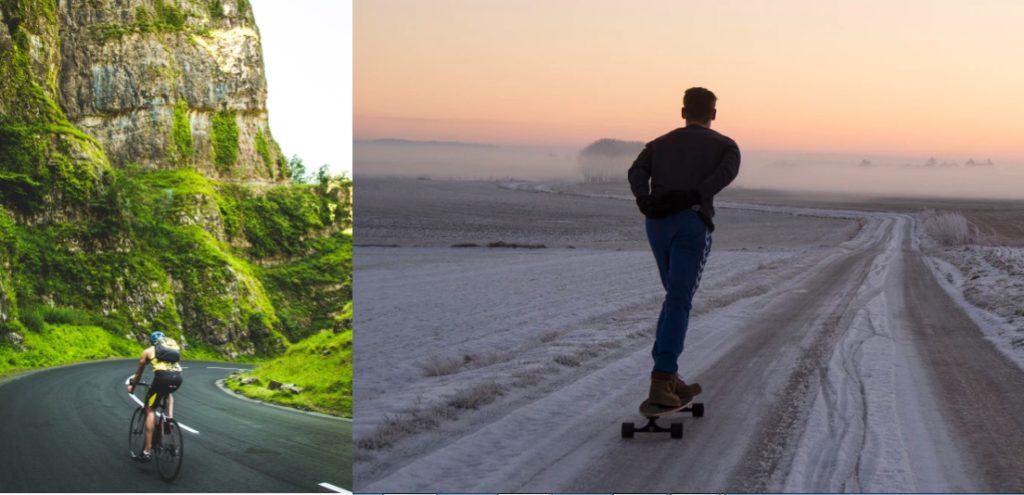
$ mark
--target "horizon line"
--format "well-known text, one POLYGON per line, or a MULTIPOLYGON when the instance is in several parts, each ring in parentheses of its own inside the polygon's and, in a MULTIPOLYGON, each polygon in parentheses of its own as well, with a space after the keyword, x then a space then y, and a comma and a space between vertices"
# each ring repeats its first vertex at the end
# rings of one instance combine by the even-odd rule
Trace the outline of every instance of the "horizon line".
MULTIPOLYGON (((1024 156, 951 154, 933 153, 904 153, 879 151, 867 152, 862 151, 778 148, 750 148, 744 153, 770 153, 781 154, 855 156, 863 159, 882 158, 921 159, 954 160, 959 159, 981 161, 990 160, 994 162, 1003 161, 1024 161, 1024 156)), ((382 143, 392 142, 413 145, 419 144, 426 145, 445 145, 496 148, 546 148, 550 147, 563 148, 583 148, 597 141, 607 139, 633 143, 645 143, 640 140, 633 140, 607 136, 598 138, 583 144, 571 143, 490 142, 486 141, 471 141, 433 138, 427 139, 418 139, 394 136, 378 137, 353 137, 353 144, 364 143, 382 143)))

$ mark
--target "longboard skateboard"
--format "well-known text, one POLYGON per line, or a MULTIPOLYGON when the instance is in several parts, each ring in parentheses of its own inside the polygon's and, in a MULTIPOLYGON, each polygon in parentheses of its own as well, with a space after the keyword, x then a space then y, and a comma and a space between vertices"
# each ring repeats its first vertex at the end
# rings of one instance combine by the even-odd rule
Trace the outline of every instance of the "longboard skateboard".
POLYGON ((622 422, 621 432, 622 438, 633 438, 636 432, 651 433, 658 433, 669 432, 672 439, 680 439, 683 435, 683 422, 671 422, 668 428, 664 428, 657 423, 658 418, 681 412, 690 412, 694 418, 704 417, 704 404, 691 402, 679 407, 668 408, 651 404, 645 400, 640 406, 639 413, 646 418, 647 422, 643 427, 637 428, 633 422, 622 422))

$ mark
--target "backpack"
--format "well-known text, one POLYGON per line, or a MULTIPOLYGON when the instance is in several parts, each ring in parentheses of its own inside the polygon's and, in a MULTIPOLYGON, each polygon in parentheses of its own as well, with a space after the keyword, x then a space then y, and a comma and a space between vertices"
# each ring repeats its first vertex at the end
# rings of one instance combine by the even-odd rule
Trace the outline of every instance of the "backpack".
POLYGON ((181 349, 174 339, 167 337, 162 337, 155 345, 155 356, 158 361, 165 362, 176 363, 180 361, 181 355, 181 349))

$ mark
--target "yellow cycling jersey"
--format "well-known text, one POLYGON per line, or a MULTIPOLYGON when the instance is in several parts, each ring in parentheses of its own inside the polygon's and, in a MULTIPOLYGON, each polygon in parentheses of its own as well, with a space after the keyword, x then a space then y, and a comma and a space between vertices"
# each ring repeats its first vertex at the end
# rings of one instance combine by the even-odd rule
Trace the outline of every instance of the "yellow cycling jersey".
POLYGON ((150 361, 150 363, 154 371, 182 371, 181 365, 177 362, 173 362, 161 361, 154 356, 150 361))

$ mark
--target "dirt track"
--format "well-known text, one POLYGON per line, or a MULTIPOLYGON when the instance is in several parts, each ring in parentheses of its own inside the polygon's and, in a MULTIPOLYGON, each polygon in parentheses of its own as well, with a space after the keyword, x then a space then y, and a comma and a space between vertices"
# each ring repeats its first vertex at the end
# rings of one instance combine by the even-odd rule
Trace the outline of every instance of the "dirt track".
MULTIPOLYGON (((574 369, 578 375, 541 394, 526 395, 499 409, 484 409, 466 429, 447 430, 443 441, 369 479, 357 479, 357 490, 381 492, 412 491, 544 492, 907 491, 1024 491, 1024 418, 1016 413, 1024 409, 1024 373, 1003 357, 935 280, 915 242, 913 219, 908 214, 864 212, 865 226, 854 239, 815 252, 826 255, 789 258, 787 269, 731 282, 761 287, 697 316, 681 362, 684 377, 704 383, 707 415, 702 419, 683 418, 687 432, 682 442, 645 434, 629 441, 619 438, 619 422, 638 419, 633 412, 645 389, 649 342, 640 343, 634 351, 574 369), (558 413, 581 403, 589 405, 577 415, 558 413)), ((657 316, 637 317, 651 305, 638 303, 635 311, 625 307, 610 316, 638 314, 619 320, 617 332, 644 332, 657 316)), ((511 191, 541 210, 543 202, 533 192, 511 191)), ((616 208, 612 199, 586 198, 606 209, 616 208)), ((505 303, 514 307, 518 296, 510 295, 505 303)))

